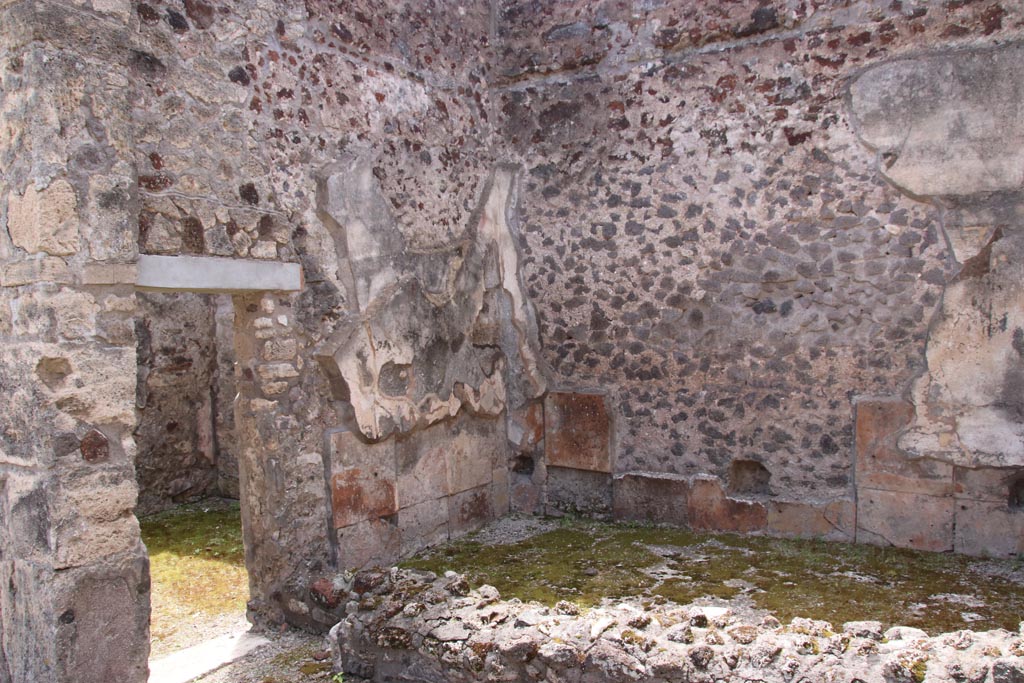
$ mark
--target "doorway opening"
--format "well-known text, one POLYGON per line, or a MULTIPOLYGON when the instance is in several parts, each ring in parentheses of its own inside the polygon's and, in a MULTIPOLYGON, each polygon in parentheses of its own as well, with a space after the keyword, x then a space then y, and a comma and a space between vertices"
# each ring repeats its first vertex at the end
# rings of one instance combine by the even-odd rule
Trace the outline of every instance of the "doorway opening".
POLYGON ((220 636, 247 631, 246 606, 249 590, 241 525, 238 465, 234 435, 234 310, 231 296, 186 292, 144 292, 138 292, 139 315, 136 321, 137 351, 137 381, 136 476, 139 487, 138 513, 142 538, 149 552, 151 580, 151 661, 220 636))
POLYGON ((209 498, 199 502, 184 504, 140 519, 141 535, 150 555, 151 591, 151 660, 156 660, 173 653, 223 635, 247 631, 246 604, 249 596, 248 575, 246 568, 238 500, 209 498))

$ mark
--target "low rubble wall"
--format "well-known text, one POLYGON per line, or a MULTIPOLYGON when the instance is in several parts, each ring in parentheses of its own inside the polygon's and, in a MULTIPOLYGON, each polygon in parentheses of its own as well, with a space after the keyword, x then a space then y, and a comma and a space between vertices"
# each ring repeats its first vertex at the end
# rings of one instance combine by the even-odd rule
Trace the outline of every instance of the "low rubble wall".
POLYGON ((337 589, 348 593, 345 618, 330 631, 334 663, 346 675, 383 683, 456 683, 466 681, 546 681, 562 683, 743 681, 752 683, 793 682, 894 683, 929 682, 1016 683, 1024 681, 1024 643, 1020 634, 1000 629, 986 632, 960 631, 931 637, 919 629, 897 626, 886 630, 877 622, 849 622, 837 628, 825 621, 795 619, 785 627, 772 616, 740 615, 722 607, 630 601, 585 611, 564 601, 552 608, 503 599, 491 585, 472 590, 464 576, 449 572, 444 576, 413 570, 395 569, 359 573, 350 584, 337 589))

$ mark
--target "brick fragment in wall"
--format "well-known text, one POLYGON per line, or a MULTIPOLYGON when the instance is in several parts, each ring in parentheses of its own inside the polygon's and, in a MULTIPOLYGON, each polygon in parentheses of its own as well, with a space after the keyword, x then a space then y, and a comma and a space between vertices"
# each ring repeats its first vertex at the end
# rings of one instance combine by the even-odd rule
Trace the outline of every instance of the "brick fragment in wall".
POLYGON ((108 438, 98 430, 92 429, 82 439, 80 443, 80 448, 83 458, 86 462, 95 463, 106 461, 110 456, 110 450, 108 438))

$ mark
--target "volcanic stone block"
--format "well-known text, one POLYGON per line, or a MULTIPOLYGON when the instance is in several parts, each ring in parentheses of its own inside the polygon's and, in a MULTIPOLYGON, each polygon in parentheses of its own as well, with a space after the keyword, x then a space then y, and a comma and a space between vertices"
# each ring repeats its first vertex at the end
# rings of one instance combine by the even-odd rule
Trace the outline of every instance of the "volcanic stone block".
POLYGON ((716 478, 696 478, 692 481, 691 489, 687 502, 687 515, 690 527, 696 530, 721 531, 732 531, 744 533, 763 530, 767 523, 767 509, 763 503, 739 500, 727 497, 722 487, 721 481, 716 478))
POLYGON ((397 474, 394 441, 390 440, 375 444, 367 444, 351 431, 337 431, 330 434, 331 462, 331 475, 330 485, 334 527, 338 529, 360 522, 390 516, 399 510, 396 489, 397 474))
POLYGON ((510 496, 511 491, 510 474, 508 468, 495 468, 492 472, 491 482, 493 513, 494 517, 500 517, 509 513, 511 505, 510 496))
POLYGON ((22 195, 10 194, 7 225, 13 243, 32 254, 41 252, 53 255, 71 255, 78 251, 80 242, 76 214, 76 197, 73 187, 66 181, 62 179, 55 181, 46 188, 38 191, 33 185, 28 186, 22 195))
POLYGON ((1016 468, 976 468, 954 467, 954 494, 956 498, 975 501, 984 501, 1003 504, 1004 508, 1010 497, 1010 490, 1013 483, 1024 477, 1024 469, 1016 468))
POLYGON ((446 455, 449 434, 448 423, 442 424, 396 440, 398 486, 400 506, 407 507, 446 497, 449 491, 448 484, 448 459, 446 455))
POLYGON ((1014 557, 1024 554, 1024 512, 1009 509, 1005 501, 995 502, 971 500, 956 500, 955 505, 955 529, 952 548, 957 552, 966 554, 999 557, 1014 557))
POLYGON ((766 530, 769 534, 787 537, 806 538, 821 538, 831 540, 852 541, 855 536, 855 527, 856 507, 854 501, 845 499, 819 503, 780 501, 775 500, 767 502, 768 516, 766 530))
POLYGON ((510 506, 512 511, 528 514, 535 514, 541 512, 543 487, 542 485, 534 481, 532 475, 526 474, 520 474, 513 472, 510 476, 510 506))
POLYGON ((137 542, 139 531, 138 523, 134 515, 122 519, 105 522, 92 521, 83 519, 72 523, 60 526, 56 532, 56 553, 54 561, 56 567, 60 569, 82 565, 107 555, 126 551, 137 542))
POLYGON ((856 406, 857 541, 936 551, 950 550, 953 546, 954 501, 953 496, 953 466, 949 463, 923 458, 913 458, 896 446, 896 439, 901 430, 909 424, 914 414, 913 406, 899 399, 860 400, 856 406))
POLYGON ((476 488, 490 483, 497 450, 501 449, 503 437, 499 440, 500 435, 495 435, 495 423, 489 420, 482 424, 474 422, 455 427, 450 439, 443 450, 447 461, 448 492, 454 494, 476 488))
POLYGON ((611 438, 611 421, 604 395, 565 392, 552 392, 547 395, 544 408, 546 454, 548 464, 552 466, 607 473, 612 471, 610 442, 611 438))
POLYGON ((453 538, 478 529, 492 519, 493 506, 490 486, 483 486, 478 488, 456 493, 448 498, 448 509, 450 534, 453 538))
MULTIPOLYGON (((140 557, 116 574, 104 570, 73 572, 74 585, 64 589, 66 597, 58 602, 57 653, 61 668, 66 674, 58 679, 88 683, 106 681, 143 681, 147 676, 146 655, 149 649, 149 589, 148 562, 140 553, 140 557)), ((65 583, 69 577, 58 580, 58 585, 65 583)))
POLYGON ((399 558, 401 547, 401 536, 399 528, 394 522, 394 517, 384 519, 370 519, 353 524, 337 531, 338 547, 338 566, 343 569, 360 569, 368 567, 389 565, 399 558))
POLYGON ((554 511, 600 515, 608 514, 612 509, 612 487, 611 476, 605 473, 572 468, 556 467, 547 467, 547 476, 546 502, 549 511, 554 511))
POLYGON ((73 281, 72 273, 63 259, 55 257, 45 257, 6 264, 0 267, 0 286, 7 287, 13 287, 40 282, 62 283, 67 284, 73 281))
POLYGON ((425 547, 442 543, 448 539, 449 532, 448 517, 449 507, 447 498, 436 498, 402 508, 398 514, 398 525, 401 536, 401 552, 403 556, 417 551, 425 547))
POLYGON ((630 472, 615 477, 612 484, 614 519, 621 520, 641 521, 672 524, 684 526, 688 524, 687 503, 690 491, 690 481, 681 475, 634 472, 630 472))
POLYGON ((950 496, 942 497, 895 491, 859 489, 857 503, 857 541, 869 543, 940 552, 951 550, 953 545, 954 508, 957 502, 950 496))
POLYGON ((50 549, 49 531, 51 523, 49 512, 49 497, 45 480, 41 477, 25 474, 5 473, 0 479, 0 520, 4 520, 5 524, 0 524, 0 539, 10 555, 25 558, 33 558, 45 555, 50 549))

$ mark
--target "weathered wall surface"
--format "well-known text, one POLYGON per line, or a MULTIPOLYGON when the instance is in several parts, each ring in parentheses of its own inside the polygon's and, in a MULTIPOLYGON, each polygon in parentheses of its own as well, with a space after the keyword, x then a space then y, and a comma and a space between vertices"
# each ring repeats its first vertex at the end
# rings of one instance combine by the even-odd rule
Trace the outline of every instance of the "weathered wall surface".
POLYGON ((858 404, 858 538, 939 550, 1014 555, 1024 550, 1024 524, 1020 492, 1024 474, 1024 415, 1021 411, 1024 343, 1024 292, 1021 288, 1023 157, 1021 153, 1023 97, 1018 76, 1024 61, 1024 49, 1019 42, 1003 46, 934 51, 883 64, 860 75, 850 87, 850 108, 863 142, 880 154, 880 173, 908 194, 943 207, 943 226, 957 264, 930 329, 925 352, 926 365, 901 402, 869 402, 858 404), (909 506, 916 514, 900 514, 909 506))
POLYGON ((213 384, 213 400, 214 412, 213 432, 215 436, 217 481, 216 489, 219 496, 237 499, 240 497, 239 480, 238 445, 235 429, 235 401, 237 394, 235 374, 236 357, 234 339, 235 313, 232 297, 227 294, 215 297, 214 310, 214 331, 215 357, 212 362, 215 369, 213 384))
POLYGON ((221 445, 233 446, 232 434, 223 432, 225 420, 220 413, 225 407, 233 413, 233 406, 220 400, 219 391, 226 388, 220 376, 229 372, 233 383, 233 343, 228 356, 222 352, 218 332, 216 303, 210 295, 186 293, 138 293, 137 298, 139 304, 136 403, 139 410, 139 422, 134 434, 137 444, 136 475, 139 485, 139 514, 152 513, 176 504, 220 493, 221 445))
MULTIPOLYGON (((1020 7, 1006 3, 743 3, 697 7, 687 3, 540 3, 499 2, 494 95, 505 152, 528 168, 523 198, 524 274, 540 315, 543 349, 560 388, 606 392, 614 428, 614 473, 657 472, 647 483, 712 514, 700 524, 757 530, 854 536, 854 396, 900 395, 926 364, 925 344, 945 286, 961 268, 942 231, 950 213, 945 205, 908 196, 901 178, 909 158, 880 155, 864 139, 846 100, 849 83, 865 68, 938 45, 965 47, 1020 35, 1020 7), (753 519, 724 499, 733 479, 760 465, 766 472, 756 489, 739 496, 757 501, 753 519), (810 503, 805 514, 779 504, 810 503)), ((1016 188, 1014 145, 987 128, 988 146, 1005 150, 991 160, 983 185, 961 190, 971 194, 1016 188)), ((959 114, 1013 118, 1006 135, 1016 139, 1019 84, 1002 81, 999 95, 963 95, 972 105, 959 114)), ((914 133, 939 148, 958 119, 950 117, 947 127, 913 126, 914 133)), ((909 86, 932 93, 944 75, 923 70, 909 86)), ((632 475, 617 480, 625 509, 638 499, 632 475)), ((932 159, 950 178, 957 149, 946 149, 947 158, 932 159)), ((900 109, 899 100, 886 99, 887 112, 900 109)), ((977 163, 963 170, 977 183, 977 163)))
POLYGON ((138 293, 136 404, 140 417, 135 432, 137 451, 135 466, 140 489, 138 509, 140 514, 152 513, 180 503, 217 495, 239 498, 238 469, 234 431, 235 365, 234 334, 234 308, 230 296, 189 293, 151 293, 138 293))
MULTIPOLYGON (((0 579, 16 587, 0 597, 0 681, 46 680, 74 669, 76 680, 144 678, 147 573, 134 519, 136 321, 145 319, 132 290, 136 254, 197 254, 301 263, 304 292, 236 295, 229 311, 184 307, 158 321, 164 331, 194 315, 204 350, 234 317, 237 391, 210 377, 218 395, 171 383, 196 433, 173 437, 184 460, 211 451, 231 393, 254 614, 322 627, 338 612, 331 575, 461 533, 506 510, 585 510, 720 529, 818 535, 971 552, 1020 552, 1022 317, 1019 292, 1020 82, 1021 6, 996 2, 733 2, 721 7, 693 3, 531 2, 238 2, 96 0, 86 3, 2 2, 0 330, 7 352, 1 394, 11 410, 0 443, 0 579), (126 658, 98 657, 130 634, 126 658), (900 515, 915 503, 919 521, 900 515)), ((153 366, 170 378, 176 357, 196 364, 201 354, 181 337, 153 366)), ((157 421, 140 426, 148 442, 157 441, 157 421)), ((188 490, 223 475, 208 468, 188 490)))
POLYGON ((132 20, 138 29, 131 71, 143 91, 132 107, 138 171, 140 251, 155 254, 189 253, 301 262, 307 288, 302 294, 235 297, 238 386, 235 432, 254 610, 266 617, 311 623, 317 620, 309 580, 353 559, 337 555, 335 495, 327 484, 336 459, 326 431, 343 427, 362 433, 354 403, 313 358, 332 336, 348 337, 375 313, 365 310, 373 295, 392 296, 389 287, 363 289, 353 274, 381 267, 380 282, 419 283, 429 298, 451 284, 434 278, 448 266, 479 221, 481 195, 494 166, 486 75, 489 8, 485 3, 392 3, 262 2, 216 5, 200 2, 134 3, 132 20), (381 201, 374 214, 339 219, 330 209, 332 174, 340 185, 373 183, 381 201), (367 227, 385 226, 390 236, 383 252, 361 238, 367 227), (387 270, 389 259, 408 254, 421 266, 387 270), (342 159, 358 161, 358 173, 337 169, 342 159))
POLYGON ((148 565, 133 512, 137 491, 134 476, 135 297, 133 292, 137 203, 132 154, 132 132, 126 114, 133 93, 119 46, 128 41, 128 6, 115 2, 95 3, 4 2, 0 8, 0 294, 0 343, 5 351, 0 371, 0 400, 5 408, 0 440, 0 680, 5 682, 66 681, 143 683, 147 677, 149 598, 148 565))

